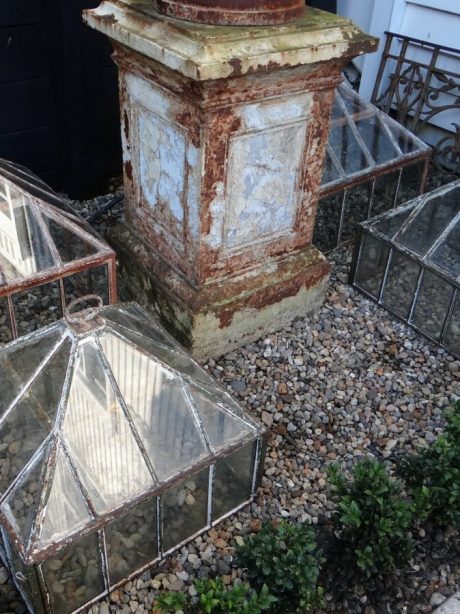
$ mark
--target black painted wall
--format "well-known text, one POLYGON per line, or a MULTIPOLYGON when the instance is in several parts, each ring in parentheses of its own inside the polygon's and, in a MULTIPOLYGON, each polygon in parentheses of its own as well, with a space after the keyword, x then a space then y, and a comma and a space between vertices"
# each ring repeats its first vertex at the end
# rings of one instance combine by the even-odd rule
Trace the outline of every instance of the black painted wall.
POLYGON ((336 0, 311 0, 306 3, 309 4, 314 7, 334 13, 336 13, 336 0))
POLYGON ((29 167, 54 187, 77 197, 88 196, 104 190, 110 177, 121 172, 120 136, 116 68, 110 58, 110 45, 106 39, 83 24, 81 17, 82 10, 99 5, 99 0, 0 0, 0 156, 29 167))

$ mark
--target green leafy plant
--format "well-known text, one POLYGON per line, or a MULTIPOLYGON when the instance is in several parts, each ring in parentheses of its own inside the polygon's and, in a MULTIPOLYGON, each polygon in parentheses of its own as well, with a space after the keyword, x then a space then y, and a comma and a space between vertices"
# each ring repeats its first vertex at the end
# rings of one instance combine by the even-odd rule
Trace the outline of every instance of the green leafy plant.
POLYGON ((333 493, 337 501, 337 511, 333 514, 334 540, 333 549, 334 565, 339 568, 342 575, 368 578, 382 576, 405 566, 409 561, 413 547, 413 542, 410 529, 414 519, 414 506, 403 499, 401 483, 388 475, 385 465, 373 460, 366 460, 355 465, 351 479, 348 481, 336 464, 329 467, 329 477, 333 493))
POLYGON ((193 601, 189 596, 182 593, 163 593, 156 599, 154 612, 166 613, 183 611, 187 613, 206 614, 259 614, 270 609, 276 601, 275 597, 271 595, 266 585, 262 586, 260 592, 253 590, 247 582, 227 588, 220 578, 212 579, 195 580, 194 585, 197 592, 197 600, 193 601))
POLYGON ((187 605, 188 600, 188 596, 186 594, 179 592, 167 592, 159 594, 155 601, 155 607, 154 612, 157 611, 165 613, 184 611, 187 605))
POLYGON ((247 575, 252 585, 258 588, 264 585, 268 585, 272 594, 277 597, 277 603, 272 607, 272 611, 281 612, 305 612, 314 607, 322 605, 323 601, 323 589, 317 585, 321 566, 324 561, 321 550, 317 548, 314 530, 307 524, 294 524, 282 521, 275 527, 270 524, 264 525, 259 533, 252 535, 245 539, 244 544, 237 548, 237 564, 247 569, 247 575))
POLYGON ((446 413, 446 424, 444 432, 429 448, 423 449, 414 454, 402 458, 398 463, 397 474, 405 480, 409 492, 418 506, 418 513, 421 518, 427 518, 432 524, 443 526, 450 524, 457 525, 460 520, 460 399, 446 413))

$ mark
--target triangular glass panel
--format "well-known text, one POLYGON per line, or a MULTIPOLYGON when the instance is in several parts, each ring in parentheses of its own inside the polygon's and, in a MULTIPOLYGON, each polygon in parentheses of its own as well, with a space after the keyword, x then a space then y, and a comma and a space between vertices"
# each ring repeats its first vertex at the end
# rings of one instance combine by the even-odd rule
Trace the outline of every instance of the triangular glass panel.
POLYGON ((46 503, 45 515, 43 519, 39 540, 36 549, 40 550, 54 543, 69 537, 84 526, 92 519, 83 498, 82 494, 76 483, 65 456, 64 452, 60 448, 56 460, 56 466, 51 488, 46 503))
POLYGON ((460 275, 460 219, 436 249, 430 256, 430 261, 444 270, 450 275, 457 279, 460 275))
POLYGON ((151 338, 155 341, 180 352, 184 353, 182 348, 173 338, 158 327, 154 326, 151 321, 149 321, 134 307, 128 306, 122 310, 118 308, 111 308, 104 310, 103 315, 104 318, 129 330, 151 338))
POLYGON ((153 479, 134 436, 127 418, 116 395, 104 366, 98 353, 99 351, 94 341, 83 340, 78 350, 62 431, 81 479, 98 513, 106 512, 149 489, 153 484, 153 479))
POLYGON ((0 196, 0 264, 7 281, 11 281, 22 278, 28 278, 36 273, 57 265, 50 248, 49 240, 45 235, 39 222, 39 218, 36 212, 30 204, 30 199, 11 189, 4 196, 0 196))
POLYGON ((63 263, 67 263, 84 258, 93 254, 97 253, 97 248, 79 234, 68 227, 62 224, 49 215, 44 214, 44 219, 59 255, 63 263))
POLYGON ((187 355, 168 348, 162 345, 154 338, 137 334, 123 327, 113 324, 111 326, 116 333, 143 349, 153 357, 160 360, 172 369, 177 371, 207 385, 216 386, 215 382, 210 375, 187 355))
POLYGON ((203 426, 213 446, 218 449, 227 444, 236 440, 240 439, 246 435, 253 433, 253 430, 244 422, 230 412, 225 410, 223 406, 217 404, 218 400, 206 391, 189 384, 188 389, 194 401, 199 416, 203 426))
POLYGON ((38 457, 33 463, 24 473, 2 503, 0 507, 14 527, 26 549, 31 533, 32 528, 37 517, 43 481, 45 477, 50 446, 44 446, 38 457))
POLYGON ((391 239, 399 230, 408 218, 412 211, 412 207, 407 207, 402 210, 401 209, 388 213, 377 219, 371 223, 372 227, 387 237, 391 239))
POLYGON ((101 337, 101 343, 129 411, 158 478, 164 481, 203 458, 208 452, 199 431, 189 403, 185 396, 181 381, 170 372, 164 369, 153 357, 149 358, 115 335, 108 333, 101 337))
POLYGON ((395 240, 402 245, 420 255, 424 256, 444 231, 460 210, 460 205, 458 199, 458 192, 452 191, 442 195, 427 199, 423 205, 417 207, 418 211, 407 227, 395 236, 395 240))
POLYGON ((71 342, 67 338, 60 348, 47 364, 34 381, 31 386, 8 414, 0 427, 0 493, 4 492, 14 480, 44 441, 53 428, 57 409, 59 405, 69 357, 71 342))
POLYGON ((21 340, 15 342, 13 346, 4 348, 0 356, 0 418, 18 394, 24 385, 35 373, 40 365, 63 334, 63 323, 58 323, 46 331, 45 334, 38 333, 33 339, 21 340))

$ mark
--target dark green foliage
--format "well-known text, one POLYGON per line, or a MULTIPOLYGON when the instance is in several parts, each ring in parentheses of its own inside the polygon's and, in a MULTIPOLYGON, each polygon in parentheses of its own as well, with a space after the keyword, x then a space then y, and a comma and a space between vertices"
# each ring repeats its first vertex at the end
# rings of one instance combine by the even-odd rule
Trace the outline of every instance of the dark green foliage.
POLYGON ((362 578, 380 577, 403 567, 409 562, 413 546, 413 542, 410 530, 414 518, 413 506, 403 500, 400 482, 389 477, 383 464, 372 460, 367 460, 359 463, 354 467, 352 479, 348 481, 338 467, 334 465, 329 468, 329 477, 337 503, 337 510, 333 516, 334 532, 334 547, 333 551, 335 566, 341 575, 362 578))
POLYGON ((194 585, 198 594, 197 602, 193 602, 189 596, 182 593, 164 593, 157 598, 155 605, 156 611, 166 613, 182 611, 186 613, 207 614, 259 614, 270 609, 276 598, 271 595, 266 585, 262 586, 259 594, 246 583, 227 588, 220 578, 214 579, 195 580, 194 585))
POLYGON ((158 611, 166 614, 172 612, 186 611, 188 601, 188 597, 186 594, 178 592, 166 592, 161 594, 156 598, 155 603, 154 612, 158 611))
POLYGON ((403 458, 398 464, 397 472, 405 481, 411 495, 417 503, 420 510, 420 517, 427 517, 433 525, 445 526, 449 524, 458 525, 460 518, 460 399, 446 414, 446 425, 444 433, 428 448, 403 458))
POLYGON ((268 585, 272 594, 277 597, 277 603, 272 607, 272 611, 289 613, 298 612, 307 612, 310 608, 322 604, 323 598, 323 591, 317 584, 321 566, 324 561, 322 553, 317 547, 314 530, 307 524, 293 524, 282 520, 276 528, 271 525, 265 525, 259 533, 252 535, 245 539, 244 545, 237 548, 237 564, 241 567, 246 568, 248 577, 252 585, 256 587, 268 585))

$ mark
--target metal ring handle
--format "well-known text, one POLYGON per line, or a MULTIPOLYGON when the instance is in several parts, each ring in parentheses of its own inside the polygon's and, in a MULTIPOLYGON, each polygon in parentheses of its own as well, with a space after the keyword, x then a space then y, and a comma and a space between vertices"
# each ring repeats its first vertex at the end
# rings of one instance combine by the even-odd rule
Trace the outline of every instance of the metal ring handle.
POLYGON ((103 299, 98 295, 94 294, 90 294, 71 300, 64 311, 64 316, 66 320, 72 323, 84 322, 92 320, 96 316, 98 311, 103 305, 103 299), (74 307, 82 303, 92 301, 97 303, 97 307, 89 307, 79 311, 73 312, 74 307))

